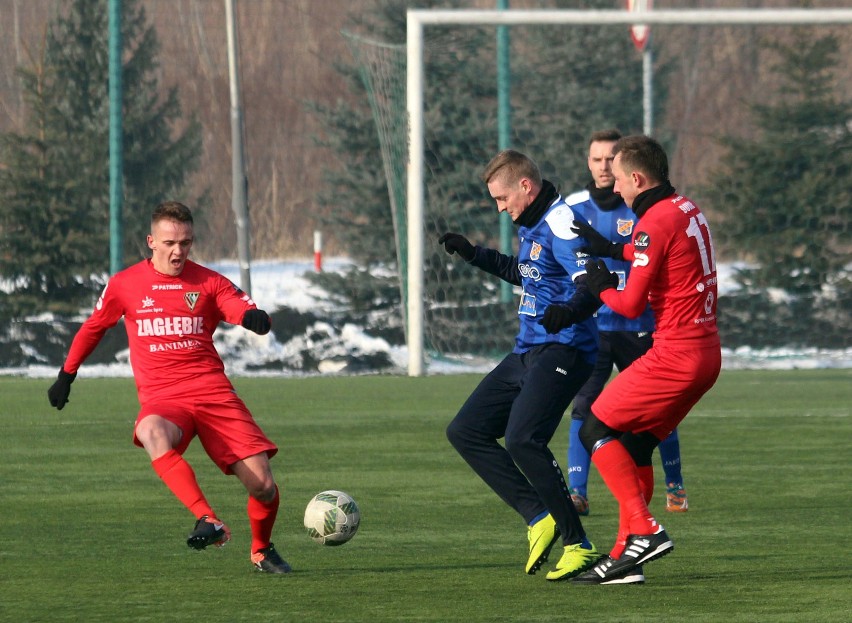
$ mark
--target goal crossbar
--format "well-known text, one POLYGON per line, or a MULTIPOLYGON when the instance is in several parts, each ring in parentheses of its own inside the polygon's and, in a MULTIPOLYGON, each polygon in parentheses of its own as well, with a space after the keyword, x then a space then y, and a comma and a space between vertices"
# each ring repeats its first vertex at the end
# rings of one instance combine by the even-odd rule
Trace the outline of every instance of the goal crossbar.
POLYGON ((423 275, 424 249, 424 155, 425 151, 423 34, 425 26, 436 25, 627 25, 637 24, 700 25, 852 25, 852 9, 827 8, 821 9, 696 9, 641 11, 605 10, 472 10, 466 9, 448 10, 411 9, 407 11, 406 72, 406 102, 409 140, 408 147, 406 200, 408 261, 407 266, 407 320, 408 376, 422 376, 424 372, 424 298, 423 275))

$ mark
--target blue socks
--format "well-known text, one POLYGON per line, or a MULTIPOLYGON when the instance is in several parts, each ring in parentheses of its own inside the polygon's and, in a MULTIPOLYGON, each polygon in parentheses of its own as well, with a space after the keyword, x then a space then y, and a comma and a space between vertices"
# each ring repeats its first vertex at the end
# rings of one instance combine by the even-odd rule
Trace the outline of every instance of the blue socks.
POLYGON ((587 494, 588 474, 590 466, 590 456, 581 442, 579 438, 579 430, 582 425, 583 421, 576 419, 572 419, 570 428, 569 439, 569 444, 567 456, 569 488, 576 489, 581 496, 588 498, 587 494))
POLYGON ((681 463, 678 432, 676 428, 667 438, 660 443, 658 447, 665 474, 666 483, 677 483, 682 484, 681 463))
POLYGON ((541 513, 535 517, 534 517, 532 521, 530 521, 528 525, 531 527, 533 526, 541 520, 545 518, 549 513, 550 512, 546 510, 541 513))

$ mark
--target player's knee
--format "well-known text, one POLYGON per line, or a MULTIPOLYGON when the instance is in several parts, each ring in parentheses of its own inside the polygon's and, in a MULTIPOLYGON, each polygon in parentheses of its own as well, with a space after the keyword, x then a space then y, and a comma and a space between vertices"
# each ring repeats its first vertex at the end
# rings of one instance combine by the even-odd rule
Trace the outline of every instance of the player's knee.
POLYGON ((579 395, 577 395, 574 400, 571 413, 571 418, 575 420, 585 420, 591 413, 591 407, 592 401, 584 399, 579 395))
POLYGON ((463 418, 460 413, 449 423, 446 429, 446 435, 451 445, 460 452, 471 445, 476 445, 482 443, 486 436, 484 432, 471 425, 469 419, 463 418))
POLYGON ((608 437, 617 437, 621 434, 602 422, 591 412, 584 420, 577 435, 586 451, 591 455, 596 445, 599 441, 608 437))
POLYGON ((256 473, 252 473, 249 477, 244 476, 242 479, 247 492, 250 496, 265 503, 271 502, 276 496, 278 489, 271 471, 267 469, 256 473))
POLYGON ((150 452, 161 452, 176 447, 180 441, 182 432, 177 426, 161 417, 156 415, 149 415, 137 423, 135 430, 135 435, 144 448, 150 452))
POLYGON ((446 435, 448 440, 452 446, 458 448, 462 438, 461 428, 458 423, 457 419, 453 419, 448 425, 446 429, 446 435))
POLYGON ((275 499, 278 490, 274 481, 271 477, 266 481, 262 482, 254 491, 249 491, 249 494, 262 502, 267 503, 275 499))
POLYGON ((540 456, 546 445, 541 441, 536 438, 532 431, 514 430, 508 430, 505 435, 504 440, 504 447, 516 463, 521 464, 525 464, 530 460, 534 460, 540 456))

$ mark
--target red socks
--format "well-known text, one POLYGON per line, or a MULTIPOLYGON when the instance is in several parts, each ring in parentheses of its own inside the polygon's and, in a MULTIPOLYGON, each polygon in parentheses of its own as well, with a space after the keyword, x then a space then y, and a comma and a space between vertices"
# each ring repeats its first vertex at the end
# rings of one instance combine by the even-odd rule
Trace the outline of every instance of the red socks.
POLYGON ((639 479, 646 505, 649 504, 652 498, 654 490, 654 472, 652 466, 648 465, 649 466, 637 466, 637 470, 639 479))
POLYGON ((263 502, 253 497, 249 496, 247 507, 247 511, 249 519, 252 537, 251 552, 254 553, 269 546, 273 527, 276 519, 280 501, 280 494, 276 485, 276 491, 274 499, 269 502, 263 502))
POLYGON ((197 519, 205 515, 216 516, 204 496, 198 484, 193 470, 178 452, 173 449, 151 462, 153 469, 171 491, 190 511, 197 519))
POLYGON ((616 548, 625 526, 628 534, 653 534, 659 527, 647 507, 645 487, 653 487, 653 473, 648 478, 647 468, 639 469, 627 451, 619 441, 613 440, 598 448, 592 455, 592 459, 607 486, 619 503, 620 522, 619 538, 616 543, 616 548))
MULTIPOLYGON (((197 482, 194 472, 190 466, 177 451, 172 450, 151 462, 154 471, 181 502, 198 518, 207 515, 215 518, 215 514, 203 494, 197 482)), ((273 527, 276 519, 280 501, 277 485, 274 499, 269 502, 263 502, 250 496, 247 505, 247 509, 252 535, 251 551, 255 552, 269 546, 273 527)))

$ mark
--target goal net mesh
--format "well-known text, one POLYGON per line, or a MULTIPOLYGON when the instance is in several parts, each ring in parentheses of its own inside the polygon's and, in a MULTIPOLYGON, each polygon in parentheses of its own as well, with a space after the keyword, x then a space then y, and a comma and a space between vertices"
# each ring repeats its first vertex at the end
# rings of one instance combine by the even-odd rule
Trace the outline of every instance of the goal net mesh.
MULTIPOLYGON (((564 196, 581 189, 591 180, 586 163, 588 135, 595 130, 617 127, 625 134, 642 132, 642 60, 623 26, 511 26, 511 112, 508 145, 499 145, 497 26, 429 26, 423 42, 425 148, 424 195, 424 347, 429 360, 500 356, 511 349, 517 325, 518 294, 455 256, 448 256, 436 240, 446 231, 460 232, 476 244, 500 249, 500 219, 479 174, 499 147, 510 146, 530 154, 564 196)), ((724 240, 740 240, 735 228, 755 225, 749 219, 734 219, 703 199, 700 191, 722 155, 720 136, 752 130, 748 115, 742 112, 749 79, 754 89, 772 86, 755 47, 723 47, 713 42, 754 37, 762 28, 718 27, 671 27, 666 37, 691 41, 683 53, 674 48, 657 65, 655 113, 655 136, 665 144, 672 159, 672 185, 701 204, 714 230, 720 267, 720 326, 724 348, 745 352, 852 348, 849 223, 849 201, 826 201, 823 219, 808 221, 811 231, 804 232, 794 209, 771 217, 771 235, 783 240, 830 238, 836 242, 816 252, 841 256, 828 262, 801 253, 801 267, 785 266, 792 273, 816 266, 829 267, 810 291, 748 286, 757 265, 767 257, 739 244, 724 245, 724 240), (731 73, 735 55, 751 54, 745 65, 750 74, 741 78, 731 73), (701 127, 701 120, 726 120, 713 127, 701 127), (732 235, 718 236, 723 228, 732 235)), ((405 47, 345 34, 368 91, 380 142, 392 210, 404 315, 407 270, 406 233, 406 175, 407 147, 405 47)), ((769 33, 792 32, 796 28, 778 27, 769 33)))

